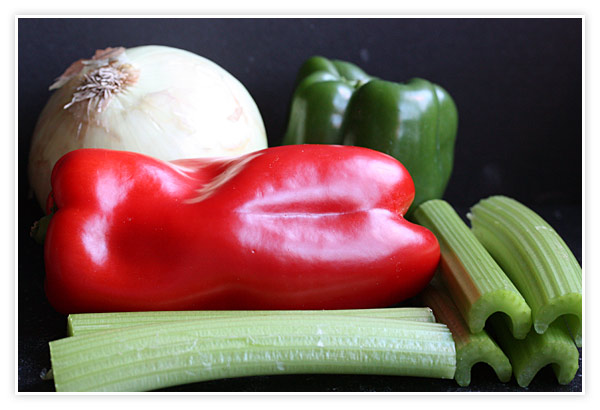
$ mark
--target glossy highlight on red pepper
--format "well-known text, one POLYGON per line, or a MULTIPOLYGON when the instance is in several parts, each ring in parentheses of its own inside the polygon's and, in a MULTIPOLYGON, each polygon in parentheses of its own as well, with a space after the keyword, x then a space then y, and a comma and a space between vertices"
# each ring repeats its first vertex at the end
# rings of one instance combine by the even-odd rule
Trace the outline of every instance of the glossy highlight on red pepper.
POLYGON ((414 182, 401 163, 386 154, 359 147, 322 145, 295 145, 271 148, 229 159, 186 159, 169 163, 136 153, 98 149, 82 149, 68 153, 58 161, 53 171, 50 206, 56 210, 49 225, 45 241, 46 293, 52 305, 62 313, 117 311, 214 309, 329 309, 382 307, 393 305, 417 294, 430 281, 440 257, 439 245, 434 235, 425 228, 406 221, 403 217, 414 197, 414 182))

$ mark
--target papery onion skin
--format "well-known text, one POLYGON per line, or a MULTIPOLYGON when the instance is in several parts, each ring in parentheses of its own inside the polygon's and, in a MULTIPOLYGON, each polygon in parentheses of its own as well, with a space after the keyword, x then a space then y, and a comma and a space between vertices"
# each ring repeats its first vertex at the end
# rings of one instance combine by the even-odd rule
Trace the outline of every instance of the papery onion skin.
POLYGON ((29 160, 29 180, 38 201, 44 209, 50 190, 50 175, 55 162, 69 151, 81 148, 103 148, 138 152, 166 161, 185 158, 235 156, 267 148, 267 138, 262 118, 254 100, 242 84, 228 72, 210 60, 187 51, 164 46, 141 46, 136 48, 99 50, 94 58, 75 62, 56 83, 55 90, 42 111, 33 134, 29 160), (75 101, 74 94, 83 95, 90 86, 89 76, 100 67, 124 73, 120 85, 102 96, 75 101))

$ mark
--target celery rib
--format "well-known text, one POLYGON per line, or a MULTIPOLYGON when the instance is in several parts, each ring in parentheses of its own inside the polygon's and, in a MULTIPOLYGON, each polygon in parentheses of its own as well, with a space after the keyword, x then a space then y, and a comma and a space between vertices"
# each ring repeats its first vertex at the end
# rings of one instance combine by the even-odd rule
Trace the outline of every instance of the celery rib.
MULTIPOLYGON (((244 310, 236 311, 222 310, 220 311, 163 311, 92 313, 72 314, 68 316, 68 327, 67 332, 69 336, 78 336, 94 332, 140 325, 145 324, 187 320, 265 315, 288 315, 291 311, 280 310, 262 311, 244 310)), ((427 322, 436 322, 431 309, 419 307, 403 307, 399 308, 357 309, 301 311, 305 314, 321 314, 361 316, 427 322)))
POLYGON ((532 310, 533 327, 537 333, 543 333, 553 321, 564 315, 571 316, 566 318, 573 332, 576 344, 580 347, 582 336, 582 274, 580 265, 568 247, 552 227, 532 210, 515 200, 504 196, 494 196, 481 201, 472 208, 468 216, 471 221, 473 233, 496 260, 522 294, 532 310))
POLYGON ((440 322, 446 324, 451 332, 455 342, 456 354, 456 367, 455 380, 461 386, 468 386, 471 381, 471 369, 477 363, 486 363, 493 369, 501 382, 508 382, 512 374, 512 367, 507 357, 485 330, 472 334, 441 281, 433 280, 421 294, 421 299, 427 306, 431 307, 436 318, 440 322))
POLYGON ((524 340, 514 339, 509 332, 503 317, 494 317, 490 319, 491 330, 493 335, 510 360, 517 383, 522 387, 527 387, 542 368, 550 364, 560 384, 569 384, 574 378, 579 367, 579 353, 563 321, 554 321, 542 335, 532 330, 524 340))
POLYGON ((531 327, 531 310, 521 294, 460 217, 448 203, 442 200, 431 200, 422 204, 413 214, 416 222, 430 229, 436 236, 440 244, 441 252, 440 272, 445 284, 462 316, 473 334, 483 331, 486 319, 496 312, 503 312, 511 318, 511 330, 516 338, 525 338, 531 327))
POLYGON ((283 315, 250 315, 243 317, 223 317, 144 324, 61 339, 49 343, 56 391, 144 391, 207 380, 256 375, 306 373, 331 373, 376 374, 448 378, 453 378, 456 366, 455 345, 447 326, 438 323, 383 319, 363 316, 291 313, 283 315))

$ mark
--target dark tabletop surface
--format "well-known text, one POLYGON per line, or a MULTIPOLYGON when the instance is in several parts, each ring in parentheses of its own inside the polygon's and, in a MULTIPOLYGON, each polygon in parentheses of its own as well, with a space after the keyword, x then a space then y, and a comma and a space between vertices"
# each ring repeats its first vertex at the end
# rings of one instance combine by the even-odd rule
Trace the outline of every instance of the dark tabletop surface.
MULTIPOLYGON (((565 240, 581 264, 582 253, 582 192, 581 19, 184 19, 23 19, 18 21, 18 292, 17 296, 18 368, 18 392, 52 392, 54 383, 42 380, 39 373, 50 367, 48 342, 66 336, 66 317, 53 310, 46 300, 43 289, 44 267, 42 248, 28 236, 31 224, 43 214, 31 196, 26 171, 29 143, 35 122, 49 96, 48 85, 74 60, 92 55, 95 49, 121 45, 127 47, 146 44, 160 44, 187 49, 214 60, 243 82, 254 97, 265 121, 270 146, 279 144, 287 121, 287 110, 296 72, 303 60, 315 54, 356 62, 371 74, 397 82, 420 76, 443 85, 456 100, 460 116, 453 176, 444 197, 464 216, 470 206, 488 195, 503 194, 518 199, 542 215, 565 240)), ((236 392, 578 392, 582 390, 581 367, 570 385, 559 386, 550 367, 544 368, 524 390, 513 381, 500 384, 490 367, 480 364, 473 368, 472 385, 462 388, 452 380, 378 376, 319 375, 264 376, 212 381, 170 388, 163 391, 236 392)))

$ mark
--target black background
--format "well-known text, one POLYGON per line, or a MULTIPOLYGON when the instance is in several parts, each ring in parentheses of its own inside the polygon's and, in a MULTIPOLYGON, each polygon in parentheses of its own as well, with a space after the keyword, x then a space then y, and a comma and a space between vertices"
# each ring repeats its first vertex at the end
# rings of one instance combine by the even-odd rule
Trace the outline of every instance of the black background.
MULTIPOLYGON (((239 79, 253 96, 263 116, 270 145, 278 145, 286 128, 288 108, 298 67, 308 56, 319 55, 355 62, 368 73, 387 80, 404 81, 418 76, 442 85, 453 97, 460 112, 454 171, 445 196, 463 215, 479 199, 494 194, 506 194, 537 210, 563 236, 581 263, 582 211, 582 23, 580 18, 381 18, 207 19, 55 19, 19 18, 18 27, 18 297, 19 391, 52 391, 52 383, 39 380, 39 372, 49 366, 48 341, 65 336, 65 317, 53 311, 43 296, 43 250, 28 237, 29 226, 43 214, 30 194, 27 179, 27 154, 35 122, 50 94, 48 87, 75 59, 92 57, 94 50, 110 46, 165 45, 186 49, 213 60, 239 79)), ((452 381, 364 376, 280 376, 247 378, 196 384, 179 389, 214 391, 463 391, 452 381)), ((477 365, 471 391, 581 391, 581 370, 572 384, 559 387, 549 367, 540 373, 528 389, 519 389, 514 381, 500 385, 489 369, 477 365)))

